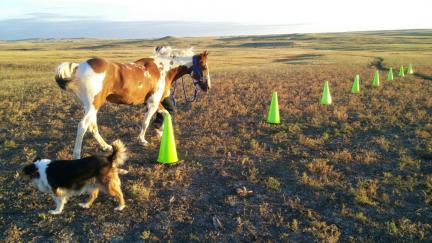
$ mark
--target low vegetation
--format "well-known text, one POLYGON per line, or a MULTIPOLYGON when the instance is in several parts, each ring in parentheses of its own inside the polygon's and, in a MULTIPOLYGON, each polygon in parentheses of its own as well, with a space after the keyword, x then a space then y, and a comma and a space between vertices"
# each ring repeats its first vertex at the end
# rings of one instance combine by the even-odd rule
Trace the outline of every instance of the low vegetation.
MULTIPOLYGON (((381 87, 371 88, 374 68, 369 65, 377 57, 381 57, 385 65, 396 69, 401 64, 412 63, 415 72, 432 75, 431 31, 381 32, 234 37, 230 38, 166 38, 162 40, 35 40, 0 42, 0 161, 0 237, 2 242, 89 241, 173 241, 178 242, 205 241, 297 241, 308 242, 432 241, 432 163, 432 82, 423 76, 411 75, 386 82, 386 73, 381 71, 381 87), (153 46, 160 44, 183 46, 195 45, 198 51, 209 49, 213 87, 208 94, 200 94, 198 102, 189 104, 177 93, 178 108, 174 125, 180 162, 172 166, 156 164, 158 141, 154 132, 148 132, 152 146, 144 148, 139 145, 137 138, 143 114, 143 106, 104 105, 98 116, 100 134, 109 141, 121 138, 128 148, 130 157, 125 166, 129 173, 121 176, 127 206, 123 212, 114 212, 115 203, 109 196, 101 195, 90 209, 84 210, 77 205, 85 196, 72 198, 61 216, 52 216, 46 212, 55 206, 51 199, 32 188, 20 175, 20 168, 35 157, 70 159, 78 121, 82 116, 81 107, 70 94, 61 92, 53 80, 53 68, 61 61, 78 61, 94 56, 129 62, 150 54, 153 46), (281 125, 270 125, 265 122, 272 91, 278 91, 281 125), (324 80, 329 80, 334 104, 325 108, 319 102, 324 80), (360 94, 349 93, 355 74, 361 75, 360 94)), ((83 151, 86 156, 99 150, 96 141, 88 134, 84 141, 83 151)))

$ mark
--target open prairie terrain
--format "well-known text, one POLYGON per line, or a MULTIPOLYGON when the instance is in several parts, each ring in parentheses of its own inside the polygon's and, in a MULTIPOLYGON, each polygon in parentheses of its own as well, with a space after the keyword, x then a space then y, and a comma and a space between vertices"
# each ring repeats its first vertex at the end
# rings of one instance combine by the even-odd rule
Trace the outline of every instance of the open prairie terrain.
MULTIPOLYGON (((0 41, 0 237, 2 242, 29 241, 33 242, 142 241, 199 241, 212 242, 253 241, 266 242, 289 241, 359 242, 382 241, 432 241, 432 30, 414 30, 328 34, 304 34, 215 38, 164 38, 156 40, 97 40, 89 39, 0 41), (162 44, 182 47, 195 46, 197 51, 210 50, 209 63, 213 86, 209 93, 200 95, 198 102, 187 104, 179 91, 176 96, 178 105, 174 126, 180 163, 170 166, 157 164, 158 141, 153 131, 149 131, 151 146, 141 147, 137 139, 143 114, 143 107, 106 104, 98 114, 99 131, 108 142, 121 138, 128 148, 130 157, 125 166, 130 173, 121 177, 128 208, 121 212, 113 211, 116 203, 105 195, 100 196, 91 209, 81 209, 77 204, 87 196, 74 197, 68 202, 62 215, 52 216, 46 212, 55 206, 51 198, 38 192, 22 179, 19 173, 22 167, 36 157, 70 159, 78 122, 82 117, 82 107, 70 93, 62 92, 53 80, 53 69, 62 61, 81 61, 93 56, 119 61, 130 62, 151 54, 154 46, 162 44), (278 92, 282 124, 275 126, 265 122, 272 91, 278 92), (325 108, 319 104, 324 79, 329 81, 334 104, 325 108), (399 64, 412 64, 416 73, 402 78, 397 77, 399 64), (381 65, 381 86, 374 89, 371 85, 373 73, 381 65), (361 90, 359 94, 350 94, 353 77, 360 74, 361 90), (385 67, 394 68, 395 80, 387 81, 385 67)), ((83 156, 99 151, 96 142, 88 132, 84 141, 83 156)))

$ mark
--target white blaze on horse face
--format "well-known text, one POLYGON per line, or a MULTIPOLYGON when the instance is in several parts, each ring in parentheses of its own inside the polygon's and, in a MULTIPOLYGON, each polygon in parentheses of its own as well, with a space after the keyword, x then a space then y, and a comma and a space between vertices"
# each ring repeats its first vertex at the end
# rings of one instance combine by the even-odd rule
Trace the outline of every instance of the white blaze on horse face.
POLYGON ((105 72, 101 73, 96 73, 92 68, 87 62, 81 62, 78 67, 76 77, 76 82, 78 90, 76 93, 78 97, 84 105, 84 109, 87 111, 89 110, 94 100, 94 97, 102 90, 103 86, 103 81, 105 78, 105 72))
POLYGON ((210 73, 210 71, 208 65, 206 65, 207 70, 207 74, 206 78, 207 80, 207 85, 210 90, 211 86, 210 73))

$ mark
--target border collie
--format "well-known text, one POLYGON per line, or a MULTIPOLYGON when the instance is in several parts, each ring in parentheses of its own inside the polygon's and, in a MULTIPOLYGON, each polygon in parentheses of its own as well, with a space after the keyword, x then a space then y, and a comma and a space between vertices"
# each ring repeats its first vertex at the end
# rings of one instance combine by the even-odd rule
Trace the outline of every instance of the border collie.
POLYGON ((112 145, 113 149, 112 153, 108 155, 97 155, 75 160, 53 160, 36 158, 33 162, 23 168, 24 175, 30 178, 34 186, 42 192, 47 192, 51 194, 56 204, 55 210, 49 210, 49 214, 59 214, 61 213, 68 198, 72 196, 84 193, 88 193, 90 196, 87 202, 78 204, 84 208, 89 208, 97 197, 100 190, 105 192, 114 197, 119 201, 119 205, 114 210, 121 210, 125 207, 125 203, 121 189, 121 184, 119 174, 124 174, 128 171, 119 168, 127 159, 125 146, 120 140, 116 140, 112 145))

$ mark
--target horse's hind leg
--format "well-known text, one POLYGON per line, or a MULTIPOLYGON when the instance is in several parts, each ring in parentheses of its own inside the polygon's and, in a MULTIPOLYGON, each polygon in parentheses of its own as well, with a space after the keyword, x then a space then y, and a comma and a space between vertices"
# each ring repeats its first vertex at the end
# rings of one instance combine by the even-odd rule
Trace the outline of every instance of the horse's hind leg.
POLYGON ((112 150, 112 146, 106 143, 104 139, 101 136, 98 130, 97 121, 97 112, 95 108, 93 107, 94 112, 91 113, 89 119, 90 117, 90 122, 89 129, 93 136, 97 141, 101 147, 104 151, 112 150))
POLYGON ((75 142, 75 144, 73 152, 73 158, 75 159, 79 159, 81 154, 82 144, 83 139, 86 132, 91 122, 91 118, 93 115, 94 110, 92 109, 88 109, 90 110, 86 110, 85 114, 82 120, 79 122, 77 130, 77 134, 75 142))
MULTIPOLYGON (((88 128, 90 131, 101 146, 103 150, 111 150, 112 146, 108 145, 101 136, 98 131, 96 115, 97 115, 97 111, 95 107, 92 105, 90 105, 90 108, 85 108, 85 114, 83 118, 78 125, 77 134, 74 148, 73 153, 73 158, 75 159, 79 159, 81 154, 82 144, 84 136, 88 128)), ((84 106, 87 107, 89 106, 84 106)))

